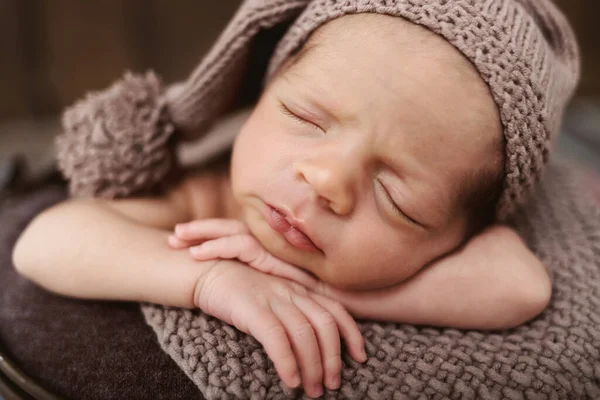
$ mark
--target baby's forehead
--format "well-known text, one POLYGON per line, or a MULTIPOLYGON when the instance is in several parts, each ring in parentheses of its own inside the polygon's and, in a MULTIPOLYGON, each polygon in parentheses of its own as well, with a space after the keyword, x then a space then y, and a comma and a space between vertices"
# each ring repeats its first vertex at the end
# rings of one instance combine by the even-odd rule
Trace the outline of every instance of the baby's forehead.
POLYGON ((353 46, 360 43, 368 43, 373 45, 386 44, 393 50, 418 54, 423 52, 445 56, 454 61, 467 61, 462 54, 444 39, 430 30, 409 21, 401 17, 370 13, 344 15, 332 20, 319 27, 312 33, 304 46, 311 48, 323 47, 333 49, 353 46))
MULTIPOLYGON (((288 59, 286 70, 299 65, 305 68, 316 69, 322 64, 336 60, 347 61, 349 54, 356 54, 358 61, 374 67, 382 64, 400 72, 407 62, 419 63, 426 74, 445 72, 453 72, 451 78, 467 80, 483 82, 478 72, 469 60, 456 48, 440 36, 425 28, 403 18, 380 14, 363 13, 347 15, 334 19, 317 28, 299 50, 288 59), (390 56, 383 60, 368 56, 376 48, 390 56)), ((368 74, 362 78, 371 79, 368 74)))
POLYGON ((485 98, 486 107, 477 107, 472 117, 496 120, 498 116, 498 111, 489 88, 473 64, 460 51, 438 34, 400 17, 368 13, 341 16, 323 25, 313 32, 309 39, 296 54, 290 64, 299 67, 299 77, 319 76, 326 65, 337 75, 360 70, 353 78, 363 81, 385 80, 385 87, 396 87, 403 91, 403 80, 422 79, 424 90, 430 91, 426 95, 437 96, 443 91, 451 91, 454 97, 466 97, 476 99, 485 98), (372 56, 379 52, 383 57, 372 56), (432 88, 429 82, 435 82, 432 88), (350 63, 353 68, 346 68, 350 63))
MULTIPOLYGON (((401 85, 407 80, 422 80, 424 89, 428 89, 433 97, 443 90, 452 90, 457 97, 464 93, 469 97, 491 96, 489 88, 470 61, 457 49, 443 38, 427 29, 399 17, 377 14, 362 13, 364 14, 348 15, 333 20, 316 29, 308 40, 287 62, 287 66, 281 69, 286 72, 290 71, 295 79, 303 82, 321 78, 327 71, 334 77, 340 76, 365 82, 385 81, 383 87, 406 89, 401 85), (430 81, 435 81, 438 87, 426 87, 430 81)), ((492 101, 491 117, 495 119, 496 105, 492 101)))

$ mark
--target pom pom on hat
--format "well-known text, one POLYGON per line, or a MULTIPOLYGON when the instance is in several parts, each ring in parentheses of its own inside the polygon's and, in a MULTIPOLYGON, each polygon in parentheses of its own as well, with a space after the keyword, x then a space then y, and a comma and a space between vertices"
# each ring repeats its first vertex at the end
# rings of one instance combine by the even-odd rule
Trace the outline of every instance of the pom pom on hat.
MULTIPOLYGON (((267 42, 265 54, 270 54, 275 44, 272 37, 279 38, 283 32, 271 34, 271 28, 283 25, 299 14, 309 1, 247 0, 242 3, 236 15, 223 32, 211 50, 186 80, 163 88, 158 78, 152 72, 142 76, 129 74, 106 90, 90 94, 63 114, 63 131, 56 140, 59 169, 68 180, 71 196, 92 196, 110 198, 131 196, 146 192, 157 192, 169 186, 169 176, 176 171, 175 146, 177 141, 195 140, 203 136, 216 120, 238 104, 239 87, 250 79, 246 77, 251 49, 261 49, 263 42, 267 42), (267 34, 260 40, 255 40, 262 32, 267 34)), ((250 85, 258 90, 261 85, 250 85)), ((256 98, 257 92, 249 95, 256 98)))
POLYGON ((167 145, 174 132, 174 127, 170 121, 160 81, 155 74, 150 72, 144 75, 135 75, 128 73, 104 92, 91 93, 84 99, 65 111, 62 120, 64 131, 56 140, 60 170, 70 179, 70 191, 72 195, 106 197, 124 197, 136 193, 152 190, 159 181, 168 174, 172 166, 172 149, 167 145))

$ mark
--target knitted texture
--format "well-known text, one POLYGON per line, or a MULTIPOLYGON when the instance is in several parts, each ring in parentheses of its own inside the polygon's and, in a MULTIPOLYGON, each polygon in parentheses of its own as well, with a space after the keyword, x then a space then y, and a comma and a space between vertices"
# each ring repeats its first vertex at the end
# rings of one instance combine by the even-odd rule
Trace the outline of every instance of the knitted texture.
POLYGON ((58 152, 57 156, 60 170, 69 178, 70 194, 112 198, 123 197, 136 193, 150 191, 166 177, 171 167, 172 154, 167 145, 174 129, 169 120, 164 101, 159 97, 162 90, 160 82, 154 74, 149 73, 144 76, 127 75, 120 81, 104 92, 89 94, 85 100, 77 103, 63 114, 64 133, 56 138, 58 152))
MULTIPOLYGON (((261 65, 249 52, 258 33, 280 25, 292 25, 277 47, 271 60, 268 77, 294 52, 299 49, 313 31, 326 22, 346 14, 370 12, 402 17, 436 32, 460 50, 475 66, 489 87, 500 112, 506 146, 504 190, 497 208, 497 218, 504 219, 525 201, 547 161, 552 137, 557 133, 565 104, 573 91, 579 74, 579 58, 572 31, 563 16, 548 0, 246 0, 208 54, 190 76, 188 80, 156 92, 154 104, 164 104, 171 119, 169 124, 176 127, 176 138, 191 139, 200 137, 215 120, 234 107, 250 64, 261 65)), ((116 118, 107 112, 102 112, 97 123, 80 125, 74 134, 68 125, 65 134, 58 143, 60 159, 69 158, 61 164, 77 167, 62 169, 72 183, 72 194, 127 196, 157 185, 173 163, 142 163, 133 170, 137 181, 131 181, 132 170, 128 157, 114 157, 110 154, 133 154, 139 142, 118 139, 125 132, 148 129, 151 137, 155 128, 123 126, 107 135, 113 139, 100 145, 90 139, 98 123, 108 129, 116 118), (105 171, 96 166, 107 166, 105 171)), ((76 114, 85 113, 86 103, 79 103, 76 114)), ((96 111, 96 99, 89 99, 89 107, 96 111)), ((153 156, 157 154, 155 150, 148 152, 153 156)))
MULTIPOLYGON (((537 189, 532 201, 515 216, 519 232, 554 275, 553 294, 549 307, 537 318, 515 329, 490 332, 444 329, 387 323, 361 322, 359 326, 364 336, 368 360, 365 364, 357 364, 344 353, 341 388, 337 391, 326 391, 324 398, 367 399, 440 398, 467 399, 600 399, 600 239, 600 209, 596 200, 586 195, 586 185, 573 170, 553 165, 537 189)), ((258 342, 228 325, 201 312, 143 304, 142 310, 147 322, 154 330, 162 347, 194 382, 207 399, 274 399, 303 397, 300 391, 284 390, 271 362, 258 342)))

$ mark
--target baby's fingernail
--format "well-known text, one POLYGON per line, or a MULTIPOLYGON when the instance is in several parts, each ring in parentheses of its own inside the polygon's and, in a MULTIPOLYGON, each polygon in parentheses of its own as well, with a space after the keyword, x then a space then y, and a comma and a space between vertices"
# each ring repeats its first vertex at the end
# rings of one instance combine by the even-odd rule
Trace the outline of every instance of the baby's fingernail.
POLYGON ((368 358, 366 352, 364 348, 361 348, 359 356, 360 356, 360 362, 365 362, 367 359, 368 358))
POLYGON ((337 389, 340 385, 340 381, 341 379, 339 374, 337 374, 333 376, 330 381, 329 389, 333 390, 337 389))
POLYGON ((300 376, 297 374, 295 374, 291 379, 291 387, 294 388, 299 386, 301 382, 300 376))
POLYGON ((323 394, 323 387, 320 385, 316 386, 315 387, 313 393, 314 393, 313 397, 321 397, 323 394))
POLYGON ((175 233, 180 234, 186 231, 187 229, 187 224, 177 224, 175 227, 175 233))
POLYGON ((178 248, 184 246, 184 242, 183 244, 175 235, 171 234, 168 236, 168 240, 169 244, 173 247, 177 247, 178 248))
POLYGON ((202 245, 198 245, 196 246, 190 247, 190 252, 194 255, 198 255, 202 253, 202 245))

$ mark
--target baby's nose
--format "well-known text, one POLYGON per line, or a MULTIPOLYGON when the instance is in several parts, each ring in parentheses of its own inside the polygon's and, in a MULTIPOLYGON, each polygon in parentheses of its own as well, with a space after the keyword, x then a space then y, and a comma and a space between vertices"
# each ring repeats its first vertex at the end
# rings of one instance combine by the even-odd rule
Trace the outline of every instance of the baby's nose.
POLYGON ((351 174, 347 171, 345 167, 333 162, 302 161, 294 164, 294 169, 296 178, 306 183, 310 186, 317 198, 319 204, 330 209, 340 215, 346 215, 350 213, 354 206, 354 196, 352 188, 353 184, 351 174))

